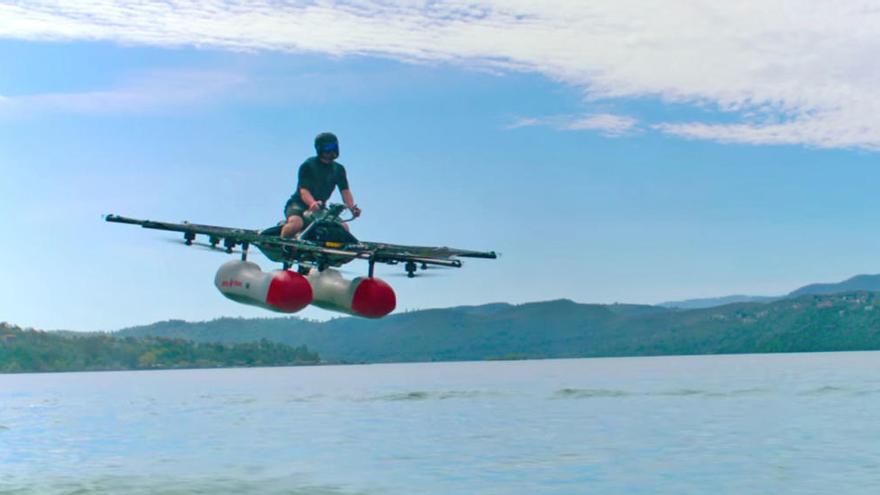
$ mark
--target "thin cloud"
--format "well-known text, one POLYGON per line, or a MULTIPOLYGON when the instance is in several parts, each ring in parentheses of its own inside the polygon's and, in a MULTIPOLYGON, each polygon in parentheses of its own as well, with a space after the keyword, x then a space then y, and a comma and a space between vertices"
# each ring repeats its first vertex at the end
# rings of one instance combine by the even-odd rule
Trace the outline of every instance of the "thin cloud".
POLYGON ((34 0, 24 3, 0 4, 0 37, 34 40, 105 40, 163 46, 193 46, 246 51, 260 50, 382 56, 408 61, 440 61, 505 71, 514 70, 536 72, 583 89, 587 99, 648 97, 670 102, 693 104, 743 117, 744 123, 719 125, 705 122, 660 123, 660 131, 689 138, 760 144, 789 143, 813 146, 876 149, 880 144, 880 114, 875 103, 875 88, 880 87, 880 65, 873 62, 880 51, 880 10, 869 0, 838 3, 816 0, 719 2, 712 0, 653 2, 634 0, 603 2, 506 0, 389 2, 382 0, 288 2, 211 0, 166 2, 72 0, 64 2, 34 0))
POLYGON ((544 125, 544 123, 541 119, 529 117, 522 117, 517 119, 511 123, 506 125, 504 128, 510 130, 514 129, 544 125))
POLYGON ((787 121, 756 124, 712 124, 696 122, 658 124, 652 127, 662 132, 688 139, 710 140, 727 143, 770 145, 806 145, 818 148, 858 148, 874 151, 880 151, 880 141, 875 139, 877 133, 876 124, 870 115, 852 115, 838 110, 838 112, 823 112, 810 116, 787 121), (837 131, 830 133, 832 129, 837 131))
POLYGON ((44 112, 56 112, 97 114, 159 112, 204 104, 246 82, 246 78, 238 74, 204 71, 159 71, 141 74, 126 81, 116 87, 105 90, 67 93, 47 93, 13 97, 0 97, 0 114, 7 113, 22 115, 44 112))
POLYGON ((527 127, 544 126, 564 131, 595 131, 607 136, 621 136, 637 129, 638 120, 632 117, 605 113, 598 113, 580 116, 553 116, 540 118, 530 117, 522 117, 507 125, 505 129, 515 129, 527 127))
POLYGON ((568 123, 564 128, 572 131, 587 130, 598 131, 607 135, 622 135, 634 129, 638 121, 631 117, 604 113, 586 116, 574 120, 568 123))

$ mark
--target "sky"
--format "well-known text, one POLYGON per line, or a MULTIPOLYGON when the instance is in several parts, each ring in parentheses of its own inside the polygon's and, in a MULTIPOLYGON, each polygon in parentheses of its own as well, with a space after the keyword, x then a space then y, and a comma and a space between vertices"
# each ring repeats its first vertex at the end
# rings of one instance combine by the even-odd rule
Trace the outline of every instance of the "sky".
MULTIPOLYGON (((378 267, 377 274, 396 288, 399 311, 498 302, 518 303, 563 298, 592 303, 645 303, 733 294, 775 295, 810 283, 880 272, 880 162, 880 64, 880 10, 872 2, 560 1, 165 1, 0 1, 0 209, 2 274, 0 320, 43 329, 110 330, 168 319, 205 320, 223 316, 272 317, 274 313, 228 301, 213 286, 214 273, 228 256, 182 245, 172 234, 103 222, 102 214, 251 228, 275 225, 295 185, 297 165, 313 153, 312 140, 322 130, 337 133, 354 197, 364 212, 351 229, 362 240, 498 251, 500 260, 466 260, 464 268, 408 280, 399 267, 378 267)), ((323 320, 335 314, 309 307, 301 316, 323 320)), ((278 268, 256 253, 250 257, 266 270, 278 268)), ((351 277, 367 270, 356 262, 345 266, 351 277)))

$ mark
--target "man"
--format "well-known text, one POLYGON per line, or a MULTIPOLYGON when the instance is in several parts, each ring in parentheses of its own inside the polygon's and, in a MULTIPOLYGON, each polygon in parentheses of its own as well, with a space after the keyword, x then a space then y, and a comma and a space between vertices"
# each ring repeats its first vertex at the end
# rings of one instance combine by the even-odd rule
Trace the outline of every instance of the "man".
POLYGON ((356 219, 362 212, 355 203, 349 187, 345 170, 342 164, 335 161, 339 154, 339 145, 338 138, 332 133, 326 132, 318 135, 315 139, 316 156, 309 158, 299 166, 297 189, 285 205, 285 214, 286 222, 281 231, 281 236, 289 238, 294 236, 301 231, 308 222, 308 213, 318 211, 330 197, 337 187, 340 191, 344 203, 351 211, 356 219))

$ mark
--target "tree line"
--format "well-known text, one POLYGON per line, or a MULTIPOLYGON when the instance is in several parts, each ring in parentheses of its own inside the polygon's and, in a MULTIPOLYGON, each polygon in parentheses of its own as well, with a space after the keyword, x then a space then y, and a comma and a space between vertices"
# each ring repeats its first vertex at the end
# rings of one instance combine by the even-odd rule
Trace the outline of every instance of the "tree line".
POLYGON ((0 372, 12 373, 22 372, 90 371, 189 368, 279 366, 317 364, 320 360, 318 354, 309 350, 305 345, 294 346, 262 339, 252 342, 233 343, 195 342, 179 338, 115 336, 102 333, 49 332, 24 328, 0 322, 0 372))

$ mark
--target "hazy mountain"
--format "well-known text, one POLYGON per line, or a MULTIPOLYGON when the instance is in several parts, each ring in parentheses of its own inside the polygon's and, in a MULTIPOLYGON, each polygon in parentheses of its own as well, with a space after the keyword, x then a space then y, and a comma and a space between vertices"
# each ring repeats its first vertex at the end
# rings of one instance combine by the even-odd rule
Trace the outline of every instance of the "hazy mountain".
POLYGON ((752 302, 760 303, 765 302, 769 302, 783 298, 784 296, 760 296, 738 295, 732 295, 723 297, 709 298, 702 298, 664 302, 659 305, 668 308, 691 309, 698 309, 715 307, 730 304, 752 302))
POLYGON ((836 283, 824 283, 812 284, 802 287, 782 296, 763 296, 735 295, 713 298, 702 298, 664 302, 659 305, 668 308, 691 309, 707 308, 742 302, 768 302, 810 294, 831 294, 856 291, 880 291, 880 275, 858 275, 844 281, 836 283))
POLYGON ((820 283, 808 285, 791 292, 788 297, 794 297, 807 294, 830 294, 855 291, 880 291, 880 274, 875 275, 858 275, 838 283, 820 283))
POLYGON ((808 295, 766 303, 741 303, 706 309, 672 310, 656 306, 579 304, 566 299, 517 305, 500 304, 416 311, 394 315, 378 320, 340 318, 324 322, 307 321, 296 318, 255 319, 225 319, 196 323, 173 321, 119 331, 124 336, 171 336, 203 341, 244 342, 263 338, 293 345, 303 345, 318 353, 325 362, 376 362, 474 360, 505 358, 538 358, 815 351, 880 349, 880 294, 860 292, 835 295, 808 295))

